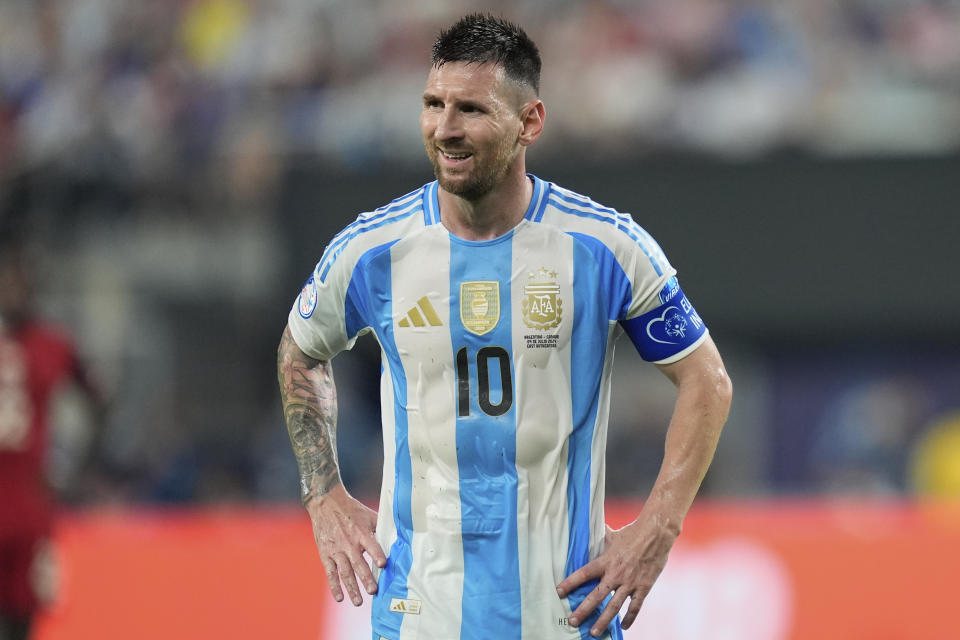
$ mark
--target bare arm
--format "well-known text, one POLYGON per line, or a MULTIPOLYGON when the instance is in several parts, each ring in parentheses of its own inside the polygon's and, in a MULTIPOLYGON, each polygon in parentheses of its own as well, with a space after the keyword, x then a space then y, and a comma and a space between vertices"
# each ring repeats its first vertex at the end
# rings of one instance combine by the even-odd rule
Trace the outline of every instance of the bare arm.
POLYGON ((658 367, 677 386, 677 399, 666 437, 664 458, 657 478, 649 496, 636 520, 620 530, 608 529, 603 553, 560 583, 557 590, 562 597, 587 580, 599 579, 599 586, 591 592, 569 619, 571 625, 583 623, 609 593, 615 593, 590 631, 596 635, 606 628, 628 597, 631 601, 621 626, 630 628, 643 602, 666 563, 669 552, 680 533, 683 522, 712 460, 722 428, 728 415, 732 394, 732 386, 714 342, 709 338, 691 354, 679 361, 658 367))
POLYGON ((713 458, 721 431, 727 419, 732 398, 732 385, 717 349, 709 337, 706 342, 687 358, 671 364, 657 367, 677 386, 678 393, 673 415, 666 436, 664 458, 657 478, 643 510, 658 518, 664 529, 679 535, 682 524, 713 458))
POLYGON ((314 498, 328 494, 335 486, 342 486, 337 460, 336 435, 337 398, 331 363, 310 358, 294 342, 288 326, 284 331, 278 351, 278 377, 285 420, 292 447, 299 467, 301 499, 305 506, 314 498))
POLYGON ((386 558, 375 537, 376 513, 349 495, 341 481, 336 451, 336 432, 337 400, 331 363, 310 358, 298 347, 288 326, 283 333, 278 351, 278 379, 287 429, 300 472, 301 499, 310 516, 318 551, 324 566, 332 594, 339 603, 343 598, 342 583, 354 605, 362 603, 357 578, 363 583, 368 593, 375 593, 378 587, 364 556, 365 552, 380 567, 385 566, 386 558))

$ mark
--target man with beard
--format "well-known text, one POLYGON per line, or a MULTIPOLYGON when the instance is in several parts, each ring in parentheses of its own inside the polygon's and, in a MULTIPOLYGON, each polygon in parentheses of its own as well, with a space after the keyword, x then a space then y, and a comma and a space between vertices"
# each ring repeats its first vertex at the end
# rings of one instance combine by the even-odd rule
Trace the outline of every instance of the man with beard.
POLYGON ((300 469, 302 494, 334 599, 362 603, 361 587, 373 596, 373 640, 622 637, 618 610, 630 599, 621 627, 629 627, 662 568, 712 458, 729 406, 732 389, 717 349, 656 242, 628 216, 526 172, 525 151, 542 133, 546 110, 539 94, 540 57, 535 45, 518 26, 487 15, 467 15, 435 41, 420 117, 423 140, 437 180, 358 218, 331 241, 290 312, 278 353, 279 381, 289 435, 300 469), (644 359, 653 362, 678 388, 675 410, 667 430, 665 456, 654 488, 634 522, 615 532, 603 522, 604 462, 613 345, 626 332, 644 359), (340 481, 335 444, 336 396, 330 360, 371 330, 382 348, 381 396, 385 458, 379 513, 351 498, 340 481))

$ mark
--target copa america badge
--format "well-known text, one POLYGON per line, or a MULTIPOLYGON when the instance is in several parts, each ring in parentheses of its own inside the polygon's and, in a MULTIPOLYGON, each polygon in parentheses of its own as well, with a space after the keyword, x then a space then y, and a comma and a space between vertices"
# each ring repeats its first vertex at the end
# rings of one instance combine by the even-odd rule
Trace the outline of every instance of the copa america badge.
POLYGON ((311 275, 306 282, 299 296, 299 313, 304 319, 308 319, 312 315, 317 303, 317 292, 313 276, 311 275))

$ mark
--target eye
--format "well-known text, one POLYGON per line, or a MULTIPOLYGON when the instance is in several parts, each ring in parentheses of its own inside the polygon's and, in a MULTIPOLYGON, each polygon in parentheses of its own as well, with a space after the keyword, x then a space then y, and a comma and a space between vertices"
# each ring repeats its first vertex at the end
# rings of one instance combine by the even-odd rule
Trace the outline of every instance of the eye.
POLYGON ((424 103, 424 108, 430 109, 435 108, 443 108, 443 103, 439 99, 433 98, 424 98, 423 105, 424 103))

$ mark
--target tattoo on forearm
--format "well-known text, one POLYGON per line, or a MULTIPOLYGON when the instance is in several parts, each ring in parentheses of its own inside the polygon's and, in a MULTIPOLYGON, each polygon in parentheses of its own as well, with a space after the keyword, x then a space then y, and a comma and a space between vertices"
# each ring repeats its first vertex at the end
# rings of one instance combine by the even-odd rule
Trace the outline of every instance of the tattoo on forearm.
POLYGON ((316 360, 304 355, 296 344, 288 327, 284 332, 278 351, 278 377, 288 435, 299 467, 301 498, 305 505, 312 498, 324 495, 340 483, 336 449, 336 430, 337 400, 332 368, 329 362, 316 360))

